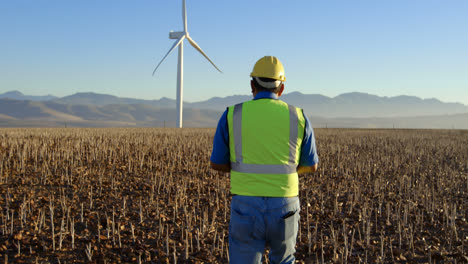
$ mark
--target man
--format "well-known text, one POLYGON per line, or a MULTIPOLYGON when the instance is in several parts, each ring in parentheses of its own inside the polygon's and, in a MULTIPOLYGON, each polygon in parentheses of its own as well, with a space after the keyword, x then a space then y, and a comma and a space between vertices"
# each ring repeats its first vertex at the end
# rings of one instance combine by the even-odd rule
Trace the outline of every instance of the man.
POLYGON ((257 61, 251 74, 251 89, 254 99, 228 108, 220 119, 214 139, 211 166, 215 170, 231 173, 231 214, 229 230, 229 255, 231 263, 260 263, 265 247, 270 246, 269 258, 272 263, 294 263, 295 259, 294 255, 299 222, 300 205, 298 195, 298 173, 316 172, 318 162, 313 131, 309 121, 301 109, 287 104, 277 99, 283 94, 285 78, 283 64, 274 56, 266 56, 257 61))

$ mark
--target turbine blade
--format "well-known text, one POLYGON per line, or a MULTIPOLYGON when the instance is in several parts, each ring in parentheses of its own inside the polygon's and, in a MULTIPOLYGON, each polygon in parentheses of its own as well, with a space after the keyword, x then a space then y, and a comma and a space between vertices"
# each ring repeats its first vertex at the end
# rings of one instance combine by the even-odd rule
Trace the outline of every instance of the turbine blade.
POLYGON ((191 45, 203 55, 217 70, 222 73, 222 72, 210 59, 202 50, 198 45, 191 37, 187 36, 187 39, 191 45))
POLYGON ((182 13, 184 28, 184 32, 187 32, 187 21, 186 6, 186 1, 184 0, 183 1, 182 13))
POLYGON ((159 63, 155 68, 152 75, 154 76, 155 73, 157 69, 169 54, 183 41, 186 36, 184 35, 177 40, 176 41, 171 48, 159 63))

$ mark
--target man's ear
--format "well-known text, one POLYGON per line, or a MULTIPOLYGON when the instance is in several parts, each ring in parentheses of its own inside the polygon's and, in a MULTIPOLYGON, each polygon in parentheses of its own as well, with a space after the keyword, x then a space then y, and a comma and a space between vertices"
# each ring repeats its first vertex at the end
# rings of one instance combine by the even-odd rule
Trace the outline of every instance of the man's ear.
POLYGON ((254 94, 255 96, 256 88, 254 84, 253 80, 251 80, 251 90, 252 94, 254 94))
POLYGON ((281 87, 278 93, 278 97, 281 96, 284 90, 284 82, 283 84, 282 82, 281 87))

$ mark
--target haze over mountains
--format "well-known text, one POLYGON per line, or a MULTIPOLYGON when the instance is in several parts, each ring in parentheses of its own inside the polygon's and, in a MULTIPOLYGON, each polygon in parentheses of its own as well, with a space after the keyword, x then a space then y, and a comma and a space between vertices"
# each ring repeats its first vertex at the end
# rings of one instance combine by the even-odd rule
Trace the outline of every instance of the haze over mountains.
MULTIPOLYGON (((59 126, 99 127, 116 126, 153 126, 157 127, 168 126, 174 126, 176 117, 175 100, 166 98, 155 100, 147 100, 117 97, 112 95, 92 93, 78 93, 60 98, 52 95, 40 96, 29 96, 17 91, 12 91, 0 95, 0 126, 4 127, 59 126)), ((447 103, 434 99, 423 99, 412 96, 380 97, 375 95, 357 92, 342 94, 333 98, 317 94, 304 94, 297 92, 293 92, 280 97, 284 102, 303 108, 305 113, 309 116, 314 127, 382 127, 389 128, 393 127, 404 128, 455 128, 468 129, 468 106, 458 103, 447 103)), ((252 99, 252 95, 234 95, 221 98, 215 97, 199 102, 184 102, 184 127, 215 127, 220 116, 227 106, 252 99)))

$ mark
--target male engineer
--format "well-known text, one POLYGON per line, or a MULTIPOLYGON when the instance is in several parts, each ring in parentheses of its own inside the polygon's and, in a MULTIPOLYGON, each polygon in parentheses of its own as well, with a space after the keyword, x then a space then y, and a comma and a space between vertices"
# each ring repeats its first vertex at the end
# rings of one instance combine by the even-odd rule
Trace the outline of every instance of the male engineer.
POLYGON ((301 109, 277 99, 283 94, 285 77, 282 63, 274 56, 265 56, 256 62, 251 75, 251 89, 254 99, 227 108, 219 121, 214 139, 211 160, 211 169, 230 173, 232 199, 229 232, 229 257, 231 263, 261 263, 263 253, 266 246, 270 248, 269 257, 271 263, 295 263, 294 255, 300 217, 299 184, 298 174, 316 172, 318 164, 318 158, 313 130, 310 122, 301 109))

